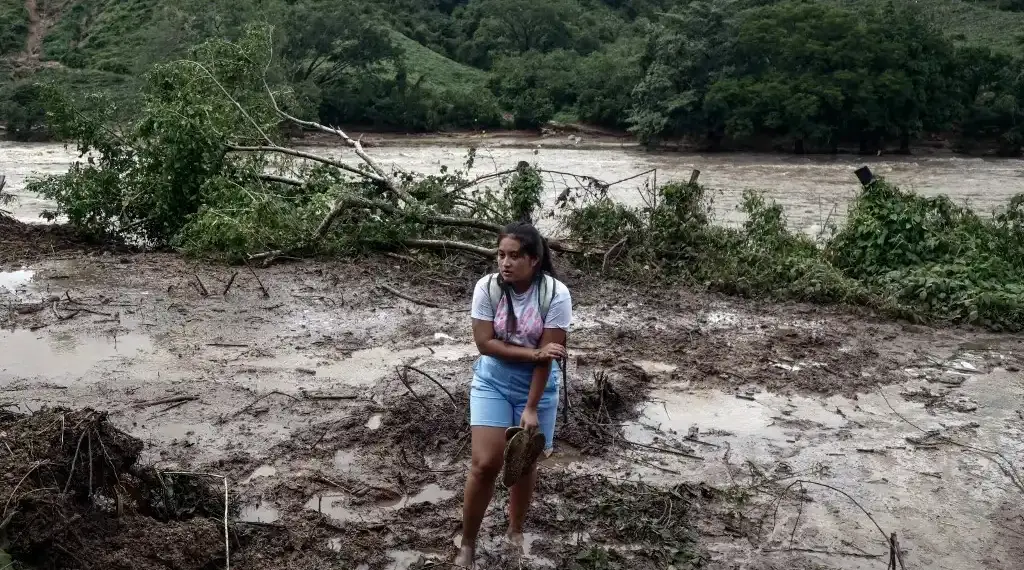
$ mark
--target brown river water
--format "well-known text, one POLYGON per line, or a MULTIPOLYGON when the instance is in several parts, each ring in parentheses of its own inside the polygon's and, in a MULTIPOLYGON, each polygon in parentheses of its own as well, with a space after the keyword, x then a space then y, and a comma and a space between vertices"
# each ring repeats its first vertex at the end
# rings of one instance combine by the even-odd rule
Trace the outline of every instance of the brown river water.
MULTIPOLYGON (((713 190, 717 221, 731 225, 743 220, 737 208, 745 189, 759 189, 784 206, 791 227, 816 235, 826 222, 840 221, 859 186, 853 171, 862 165, 904 187, 926 195, 947 195, 986 214, 1005 204, 1015 194, 1024 192, 1024 160, 948 156, 895 157, 821 156, 812 157, 765 154, 703 154, 647 152, 633 148, 606 145, 596 148, 526 148, 529 143, 512 147, 501 145, 479 147, 472 175, 481 175, 513 167, 523 159, 544 169, 589 175, 610 183, 656 169, 657 183, 688 180, 692 169, 701 169, 700 181, 713 190)), ((53 204, 24 190, 27 178, 64 172, 77 157, 73 149, 54 143, 30 144, 0 142, 0 175, 6 175, 9 188, 19 199, 12 212, 18 219, 38 223, 40 213, 53 204)), ((368 151, 383 164, 422 174, 437 173, 441 167, 462 168, 469 148, 465 143, 423 145, 398 139, 368 151)), ((611 187, 613 198, 634 205, 644 204, 639 189, 646 182, 654 182, 654 172, 611 187)), ((579 185, 569 176, 545 174, 549 204, 567 186, 579 185)), ((355 163, 360 160, 347 148, 320 146, 310 150, 355 163)))

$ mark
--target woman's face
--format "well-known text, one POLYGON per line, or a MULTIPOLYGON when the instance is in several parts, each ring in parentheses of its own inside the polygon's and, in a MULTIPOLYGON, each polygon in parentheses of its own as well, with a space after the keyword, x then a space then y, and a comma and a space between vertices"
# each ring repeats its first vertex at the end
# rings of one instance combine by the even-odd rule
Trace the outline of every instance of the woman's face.
POLYGON ((538 260, 533 256, 521 251, 521 244, 519 240, 513 237, 505 237, 499 242, 498 251, 498 265, 500 273, 504 281, 512 283, 522 283, 529 282, 533 277, 538 260))

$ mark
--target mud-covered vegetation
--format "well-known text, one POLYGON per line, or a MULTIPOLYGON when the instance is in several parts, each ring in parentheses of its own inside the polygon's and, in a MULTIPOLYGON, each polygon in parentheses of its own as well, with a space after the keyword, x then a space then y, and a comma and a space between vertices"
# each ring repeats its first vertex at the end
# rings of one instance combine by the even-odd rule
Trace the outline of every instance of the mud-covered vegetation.
MULTIPOLYGON (((34 182, 29 188, 57 202, 57 213, 91 236, 178 247, 190 253, 231 259, 268 260, 285 255, 351 255, 374 251, 437 250, 489 256, 501 223, 538 215, 543 184, 535 168, 523 162, 514 170, 476 174, 471 152, 463 169, 431 175, 384 169, 345 132, 294 117, 304 109, 291 90, 266 83, 270 29, 257 26, 237 43, 210 41, 192 51, 192 59, 156 66, 146 79, 146 112, 124 129, 94 114, 84 114, 57 93, 51 93, 51 122, 93 158, 74 166, 69 173, 34 182), (335 135, 362 159, 359 167, 282 146, 281 126, 288 124, 335 135)), ((556 250, 626 279, 648 278, 651 270, 666 278, 682 277, 696 285, 745 296, 862 305, 896 316, 925 321, 974 323, 997 329, 1024 329, 1020 278, 1024 255, 1019 197, 989 218, 943 198, 924 198, 876 180, 866 186, 850 207, 849 215, 817 239, 788 230, 782 208, 754 191, 747 194, 742 207, 748 219, 740 229, 715 225, 708 193, 699 184, 671 184, 646 190, 644 208, 629 208, 608 199, 604 182, 582 177, 586 183, 560 197, 558 217, 569 238, 552 244, 556 250)))

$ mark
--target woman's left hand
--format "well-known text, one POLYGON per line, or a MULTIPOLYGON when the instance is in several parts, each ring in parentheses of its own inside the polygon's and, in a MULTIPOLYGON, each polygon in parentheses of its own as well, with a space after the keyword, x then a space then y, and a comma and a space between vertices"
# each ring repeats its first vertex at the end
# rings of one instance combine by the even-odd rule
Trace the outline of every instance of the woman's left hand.
POLYGON ((535 430, 539 428, 539 422, 538 413, 535 408, 526 407, 522 415, 520 426, 524 429, 530 431, 535 430))

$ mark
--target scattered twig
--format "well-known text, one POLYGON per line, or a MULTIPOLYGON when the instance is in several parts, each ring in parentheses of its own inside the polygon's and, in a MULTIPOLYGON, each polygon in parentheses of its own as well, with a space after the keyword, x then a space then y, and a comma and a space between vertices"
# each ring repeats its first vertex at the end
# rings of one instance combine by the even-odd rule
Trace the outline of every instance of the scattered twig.
POLYGON ((641 443, 623 439, 622 441, 630 445, 654 451, 678 456, 695 460, 704 461, 703 457, 679 451, 641 443))
MULTIPOLYGON (((985 456, 996 464, 1018 489, 1024 492, 1024 479, 1017 470, 1013 462, 1004 455, 998 451, 981 448, 962 443, 946 436, 939 435, 935 435, 934 439, 959 447, 970 450, 985 456), (1000 458, 1002 462, 995 460, 992 456, 1000 458)), ((880 385, 876 384, 876 388, 889 408, 898 418, 919 431, 927 435, 931 435, 933 433, 922 428, 909 420, 901 414, 892 406, 880 385)))
POLYGON ((30 468, 15 487, 11 494, 8 498, 4 505, 4 508, 0 516, 3 516, 7 514, 7 510, 17 491, 27 478, 37 469, 48 462, 44 461, 36 461, 30 468))
POLYGON ((410 302, 430 308, 441 308, 441 306, 432 302, 419 299, 405 294, 385 284, 380 284, 379 287, 395 296, 410 302))
POLYGON ((308 400, 355 400, 359 398, 359 396, 354 394, 311 394, 305 393, 304 398, 308 400))
POLYGON ((231 288, 233 284, 239 273, 237 270, 231 276, 228 281, 222 293, 222 296, 226 296, 231 288))
POLYGON ((408 369, 400 369, 397 374, 398 378, 408 391, 419 403, 426 411, 430 412, 430 408, 425 403, 415 392, 412 388, 408 380, 408 369))
POLYGON ((178 401, 180 402, 173 403, 166 407, 158 411, 159 414, 165 413, 173 409, 183 406, 191 400, 178 401))
POLYGON ((246 266, 257 281, 262 291, 264 298, 268 298, 271 296, 254 270, 246 260, 245 262, 246 266))
POLYGON ((248 344, 232 343, 206 343, 206 346, 215 347, 221 347, 242 348, 246 348, 250 346, 248 344))
POLYGON ((199 290, 202 296, 205 297, 209 295, 209 292, 200 278, 197 272, 194 272, 195 279, 198 284, 199 290))
POLYGON ((185 403, 198 400, 199 396, 175 396, 171 397, 149 401, 139 402, 135 404, 136 407, 143 408, 161 405, 179 403, 185 403))
POLYGON ((448 396, 452 403, 454 408, 458 410, 458 405, 456 400, 449 390, 436 379, 434 377, 415 366, 408 365, 404 368, 416 372, 425 377, 436 385, 448 396))
MULTIPOLYGON (((804 500, 799 501, 797 517, 792 530, 790 540, 790 547, 792 547, 794 543, 795 539, 795 533, 797 532, 803 513, 804 500)), ((801 494, 805 493, 805 488, 801 485, 801 494)))
POLYGON ((874 559, 884 557, 884 554, 874 554, 854 552, 844 551, 833 551, 825 549, 821 549, 798 547, 788 547, 790 548, 767 549, 761 551, 766 553, 787 552, 798 552, 820 554, 832 556, 839 556, 874 559))
POLYGON ((257 398, 252 402, 246 406, 235 413, 234 413, 232 417, 236 417, 240 415, 251 408, 256 404, 266 398, 270 396, 275 394, 283 396, 290 398, 295 401, 301 401, 294 396, 276 390, 267 393, 257 398))
POLYGON ((798 480, 793 482, 785 488, 782 494, 784 496, 789 492, 791 488, 797 485, 815 485, 829 489, 841 494, 847 498, 857 506, 871 521, 882 535, 887 544, 889 540, 889 535, 883 530, 868 510, 861 505, 856 499, 846 492, 833 486, 823 483, 806 480, 798 480))
POLYGON ((668 473, 676 475, 682 475, 682 473, 678 471, 663 467, 656 464, 633 456, 630 460, 655 469, 668 473))

